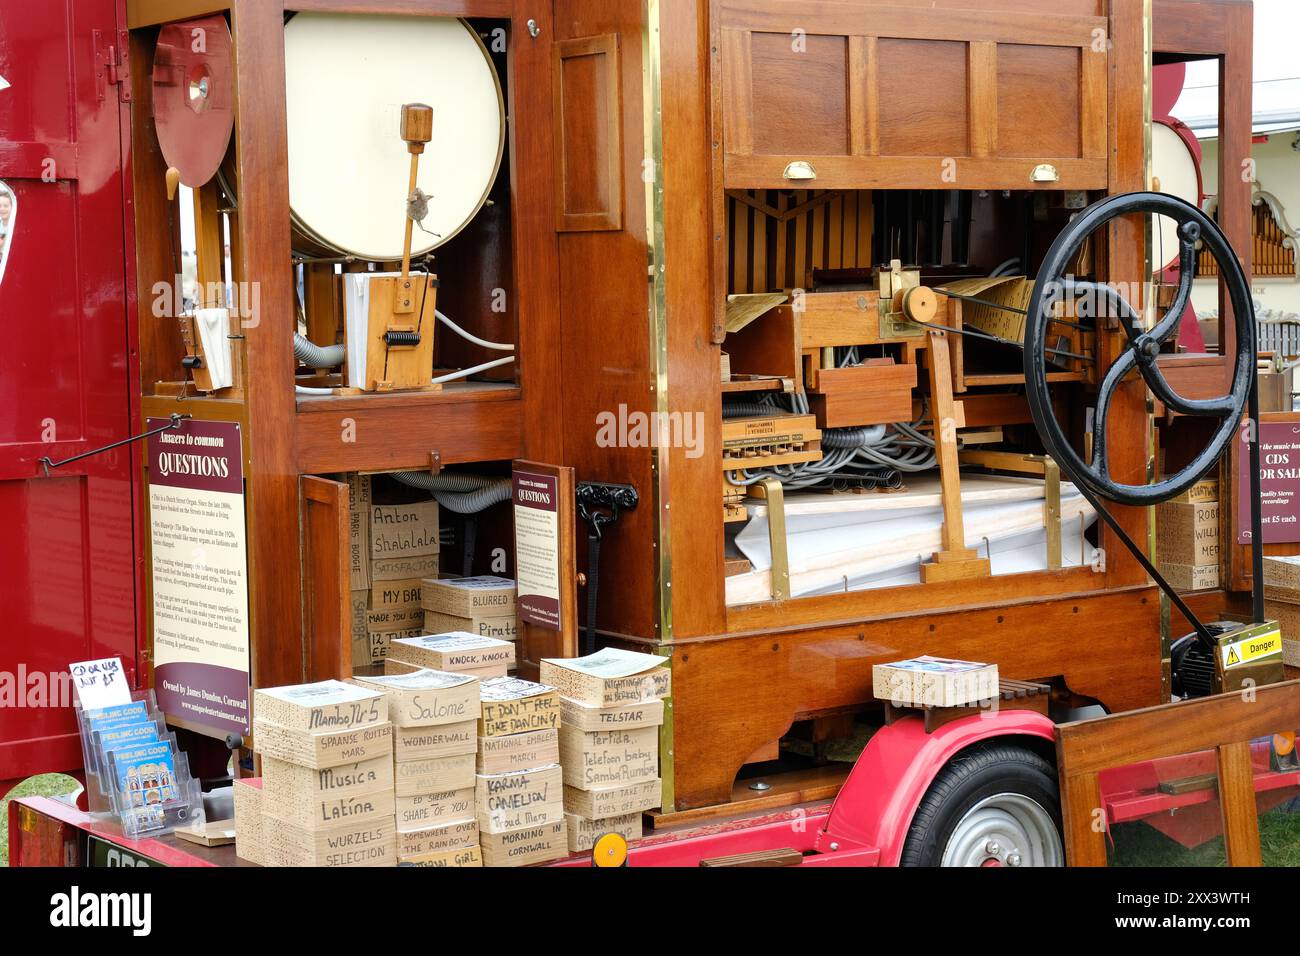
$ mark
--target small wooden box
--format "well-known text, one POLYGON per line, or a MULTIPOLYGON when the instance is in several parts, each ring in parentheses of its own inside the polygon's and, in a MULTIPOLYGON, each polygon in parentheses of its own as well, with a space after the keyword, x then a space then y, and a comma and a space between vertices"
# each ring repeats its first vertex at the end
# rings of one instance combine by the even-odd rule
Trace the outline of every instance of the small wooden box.
POLYGON ((809 403, 820 429, 885 424, 911 420, 913 413, 913 390, 917 384, 917 369, 916 365, 871 360, 866 364, 854 367, 822 369, 818 374, 817 391, 808 394, 809 403))

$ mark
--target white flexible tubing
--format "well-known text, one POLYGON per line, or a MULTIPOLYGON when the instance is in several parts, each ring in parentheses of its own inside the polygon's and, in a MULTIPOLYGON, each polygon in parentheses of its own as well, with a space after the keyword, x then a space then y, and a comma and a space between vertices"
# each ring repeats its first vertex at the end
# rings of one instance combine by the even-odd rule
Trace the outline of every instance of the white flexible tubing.
POLYGON ((464 339, 482 347, 492 350, 513 352, 515 348, 513 344, 494 343, 480 338, 463 329, 440 311, 435 310, 436 317, 464 339))
POLYGON ((324 387, 295 386, 295 393, 301 395, 324 396, 332 395, 334 390, 332 388, 324 387))
POLYGON ((438 384, 462 378, 515 361, 514 355, 491 361, 466 369, 433 378, 430 384, 438 384))

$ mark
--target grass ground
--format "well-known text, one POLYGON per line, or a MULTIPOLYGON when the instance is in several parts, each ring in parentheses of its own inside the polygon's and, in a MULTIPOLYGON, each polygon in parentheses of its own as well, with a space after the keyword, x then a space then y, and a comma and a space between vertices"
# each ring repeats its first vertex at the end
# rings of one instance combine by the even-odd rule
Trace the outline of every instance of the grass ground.
POLYGON ((29 796, 59 796, 74 792, 79 786, 76 780, 63 774, 46 774, 30 778, 5 795, 0 801, 0 866, 6 866, 8 862, 8 804, 11 798, 29 796))
MULTIPOLYGON (((1115 845, 1110 854, 1110 866, 1185 867, 1219 867, 1227 865, 1222 836, 1190 850, 1142 823, 1119 824, 1114 831, 1115 845)), ((1300 867, 1300 799, 1292 804, 1294 812, 1279 807, 1259 819, 1262 856, 1264 865, 1270 867, 1300 867)))

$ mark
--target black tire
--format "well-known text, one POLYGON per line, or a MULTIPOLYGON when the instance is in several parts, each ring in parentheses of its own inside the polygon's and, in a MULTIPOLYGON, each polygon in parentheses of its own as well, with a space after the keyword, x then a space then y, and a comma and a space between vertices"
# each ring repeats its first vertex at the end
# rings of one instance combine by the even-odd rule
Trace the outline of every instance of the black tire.
POLYGON ((1013 793, 1029 798, 1050 814, 1058 840, 1062 835, 1058 780, 1054 765, 1026 748, 1005 743, 993 743, 974 747, 961 753, 942 768, 918 805, 900 860, 900 865, 912 867, 939 866, 954 830, 969 810, 981 801, 998 794, 1013 793))

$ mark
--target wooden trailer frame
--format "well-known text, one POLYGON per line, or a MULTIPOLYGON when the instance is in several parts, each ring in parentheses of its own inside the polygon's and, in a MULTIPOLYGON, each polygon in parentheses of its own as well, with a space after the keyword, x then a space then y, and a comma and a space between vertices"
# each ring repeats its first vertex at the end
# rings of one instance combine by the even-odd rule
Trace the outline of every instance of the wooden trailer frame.
MULTIPOLYGON (((719 350, 726 272, 725 190, 765 187, 790 156, 754 154, 753 89, 736 87, 750 28, 780 32, 799 28, 843 43, 848 124, 845 156, 818 160, 830 182, 856 188, 945 188, 940 160, 880 136, 909 102, 881 95, 876 67, 882 50, 919 69, 932 41, 964 48, 950 64, 960 72, 971 188, 1076 189, 1122 194, 1146 187, 1151 51, 1225 56, 1221 224, 1249 267, 1249 186, 1226 174, 1249 147, 1250 5, 1229 0, 1062 0, 1048 17, 1033 0, 809 0, 794 18, 771 0, 128 0, 134 208, 143 419, 180 412, 242 424, 247 481, 253 686, 348 676, 347 487, 322 475, 526 459, 572 467, 579 478, 633 484, 644 502, 608 534, 602 554, 599 630, 603 642, 664 655, 674 674, 661 737, 664 818, 754 796, 734 780, 747 760, 765 754, 796 720, 834 721, 871 702, 871 665, 924 653, 996 661, 1007 678, 1046 681, 1119 712, 1168 700, 1168 652, 1161 635, 1162 601, 1137 562, 1103 531, 1104 569, 1084 567, 726 607, 717 463, 721 454, 719 350), (512 297, 518 334, 518 379, 428 393, 321 397, 295 396, 282 23, 290 10, 487 18, 507 26, 511 211, 512 297), (259 283, 263 318, 235 342, 236 388, 219 398, 154 387, 184 378, 176 326, 153 317, 151 289, 174 273, 161 155, 149 110, 153 36, 159 24, 216 12, 231 17, 239 95, 235 120, 240 213, 232 222, 233 280, 259 283), (1040 156, 1020 133, 1032 114, 1022 88, 999 94, 998 48, 1049 65, 1074 56, 1081 108, 1040 156), (595 416, 618 407, 662 416, 703 414, 702 455, 682 447, 606 448, 596 442, 595 416), (1047 158, 1058 164, 1061 182, 1031 185, 1030 169, 1047 158), (337 439, 344 419, 354 424, 355 442, 337 439)), ((1122 441, 1112 467, 1118 480, 1140 483, 1154 474, 1153 409, 1142 389, 1129 388, 1111 414, 1122 441)), ((1191 396, 1223 392, 1229 366, 1222 357, 1168 357, 1170 385, 1191 396)), ((1141 228, 1122 220, 1109 227, 1105 272, 1132 280, 1149 275, 1141 228)), ((768 791, 754 806, 791 804, 835 793, 848 772, 834 769, 803 774, 768 791)), ((562 632, 523 629, 519 654, 526 663, 572 650, 571 623, 562 632)), ((1142 541, 1152 532, 1146 509, 1115 508, 1127 533, 1142 541)), ((1125 345, 1118 331, 1102 335, 1100 354, 1109 363, 1125 345)), ((796 91, 824 111, 833 88, 796 91)), ((1221 592, 1197 605, 1214 611, 1232 602, 1221 592)), ((933 117, 913 132, 941 139, 933 117)))

